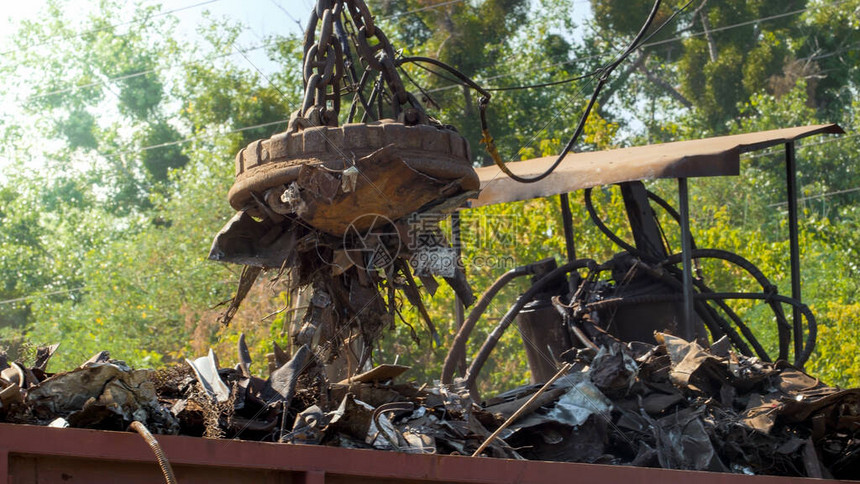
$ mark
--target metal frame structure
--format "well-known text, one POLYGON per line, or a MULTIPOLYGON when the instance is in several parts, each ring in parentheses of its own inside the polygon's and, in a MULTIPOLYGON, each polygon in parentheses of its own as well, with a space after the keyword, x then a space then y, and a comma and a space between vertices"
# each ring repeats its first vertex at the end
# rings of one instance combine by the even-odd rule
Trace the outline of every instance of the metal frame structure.
MULTIPOLYGON (((801 301, 801 275, 798 225, 796 152, 794 143, 799 139, 822 133, 845 134, 837 124, 825 124, 695 140, 602 151, 569 154, 553 173, 537 183, 519 184, 502 174, 494 165, 477 169, 481 184, 481 191, 477 198, 469 201, 468 208, 559 195, 568 260, 575 259, 575 245, 569 201, 569 192, 603 185, 620 184, 637 249, 646 257, 658 262, 664 255, 656 227, 647 215, 650 211, 642 181, 665 178, 677 178, 682 250, 684 316, 680 335, 692 340, 696 335, 692 270, 692 242, 690 228, 689 178, 740 175, 740 154, 784 144, 788 213, 792 300, 801 301)), ((511 164, 522 177, 542 173, 556 157, 545 157, 511 164)), ((801 310, 795 306, 793 312, 794 351, 797 356, 803 352, 803 330, 801 310)))

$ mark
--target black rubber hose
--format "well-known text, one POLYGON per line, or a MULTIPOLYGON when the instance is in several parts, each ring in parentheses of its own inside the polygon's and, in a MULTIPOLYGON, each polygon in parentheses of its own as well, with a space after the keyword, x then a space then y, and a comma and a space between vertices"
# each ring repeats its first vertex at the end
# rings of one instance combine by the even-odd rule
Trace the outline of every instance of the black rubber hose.
POLYGON ((468 340, 476 324, 496 295, 501 289, 514 279, 529 274, 527 267, 521 266, 506 272, 499 277, 481 296, 459 329, 444 361, 441 377, 442 384, 449 384, 453 382, 453 376, 458 361, 464 357, 468 340))
MULTIPOLYGON (((720 337, 724 334, 728 336, 734 346, 743 354, 747 356, 753 356, 752 351, 737 332, 731 326, 726 320, 719 316, 716 310, 703 301, 694 301, 695 312, 702 318, 712 336, 716 339, 720 337)), ((651 276, 678 291, 682 290, 682 283, 678 275, 674 276, 664 271, 658 271, 643 263, 643 270, 651 276)), ((713 292, 708 287, 699 281, 693 281, 702 291, 713 292)), ((729 307, 722 303, 730 311, 729 307)))
MULTIPOLYGON (((731 325, 717 314, 705 301, 695 301, 696 312, 700 315, 706 310, 723 332, 727 335, 738 350, 746 356, 753 356, 753 352, 731 325)), ((756 350, 756 354, 765 361, 772 361, 749 329, 735 312, 722 300, 714 301, 733 321, 756 350)), ((681 273, 677 273, 673 276, 650 268, 646 264, 645 271, 654 277, 678 290, 682 289, 681 273)), ((693 279, 693 283, 702 293, 714 293, 703 281, 693 279)), ((713 330, 709 327, 712 334, 716 336, 713 330)), ((669 271, 675 269, 670 267, 669 271)))
POLYGON ((472 390, 476 379, 486 361, 505 331, 522 309, 528 303, 550 283, 556 281, 559 277, 577 269, 588 268, 593 268, 597 266, 596 262, 590 259, 579 259, 565 264, 550 272, 537 281, 524 293, 518 298, 516 302, 503 317, 494 330, 490 333, 471 364, 466 375, 467 388, 472 390))
MULTIPOLYGON (((771 362, 772 360, 750 329, 743 321, 737 313, 723 300, 718 300, 713 301, 732 321, 740 330, 743 335, 753 348, 757 356, 764 361, 771 362)), ((713 293, 715 292, 702 282, 698 280, 694 280, 694 285, 703 293, 713 293)), ((747 347, 746 351, 743 347, 736 344, 739 350, 748 356, 753 356, 747 347)), ((734 343, 734 338, 732 337, 732 333, 727 333, 734 343)))
MULTIPOLYGON (((608 81, 611 73, 633 52, 638 48, 645 39, 646 35, 658 13, 662 0, 655 0, 651 10, 640 30, 625 50, 611 63, 601 69, 597 84, 581 116, 574 132, 560 154, 549 168, 542 173, 532 177, 524 177, 514 174, 502 160, 495 148, 489 133, 486 117, 486 106, 489 99, 488 94, 480 103, 481 126, 487 148, 497 166, 508 176, 519 183, 535 183, 549 176, 560 164, 571 150, 583 132, 591 111, 597 101, 601 91, 608 81)), ((660 29, 667 24, 663 23, 660 29)))
POLYGON ((457 69, 437 59, 419 56, 408 56, 395 60, 396 65, 400 66, 405 63, 427 63, 444 69, 456 77, 467 86, 475 90, 484 97, 489 99, 492 95, 470 78, 457 69))
MULTIPOLYGON (((740 267, 747 271, 761 286, 764 294, 777 294, 777 287, 771 283, 755 265, 741 256, 730 252, 718 249, 696 249, 691 251, 691 258, 713 258, 727 261, 740 267)), ((787 360, 791 338, 792 326, 788 323, 781 305, 774 300, 767 300, 777 320, 779 340, 779 354, 778 359, 787 360)), ((676 264, 682 261, 682 254, 678 253, 669 256, 661 265, 676 264)))
MULTIPOLYGON (((680 227, 681 221, 680 215, 674 207, 667 201, 655 193, 649 190, 646 190, 647 197, 656 203, 668 213, 676 222, 680 227)), ((697 249, 697 247, 694 239, 691 235, 690 240, 692 249, 697 249)), ((666 241, 667 245, 668 247, 668 241, 666 241)), ((655 213, 655 219, 657 218, 655 213)), ((657 221, 658 225, 659 221, 657 221)))
MULTIPOLYGON (((765 361, 771 361, 771 359, 749 328, 731 307, 726 304, 723 300, 715 300, 714 302, 732 321, 740 330, 748 342, 752 345, 756 355, 765 361)), ((713 316, 732 341, 735 346, 744 354, 748 356, 752 356, 752 352, 725 320, 714 314, 713 316)), ((666 211, 676 222, 680 224, 680 214, 663 198, 651 191, 646 191, 648 197, 666 211)), ((711 293, 714 292, 701 281, 694 280, 694 284, 703 292, 711 293)), ((691 246, 694 251, 698 249, 695 243, 695 240, 691 238, 691 246)), ((586 205, 590 204, 591 200, 587 198, 586 205)), ((596 219, 596 215, 592 215, 592 220, 596 219)), ((609 230, 604 225, 605 233, 609 230)), ((603 224, 597 224, 599 228, 603 224)), ((593 209, 588 213, 592 213, 593 209)))
POLYGON ((626 242, 611 231, 600 219, 594 207, 592 198, 591 196, 592 188, 587 188, 584 192, 584 200, 587 211, 592 221, 603 234, 621 248, 636 257, 640 258, 640 252, 634 247, 626 242))
POLYGON ((365 112, 366 113, 372 110, 364 98, 363 93, 364 88, 369 78, 370 70, 364 70, 356 88, 356 95, 350 107, 347 119, 349 123, 353 122, 357 109, 356 99, 361 104, 365 112))

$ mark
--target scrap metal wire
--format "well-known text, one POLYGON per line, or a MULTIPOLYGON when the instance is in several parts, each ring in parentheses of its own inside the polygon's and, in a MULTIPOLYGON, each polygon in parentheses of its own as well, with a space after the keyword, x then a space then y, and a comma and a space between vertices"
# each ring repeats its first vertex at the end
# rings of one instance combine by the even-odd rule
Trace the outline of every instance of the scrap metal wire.
POLYGON ((167 484, 177 484, 176 478, 170 463, 160 445, 146 427, 140 421, 135 421, 130 424, 129 428, 135 430, 145 441, 152 450, 155 455, 164 477, 167 484))

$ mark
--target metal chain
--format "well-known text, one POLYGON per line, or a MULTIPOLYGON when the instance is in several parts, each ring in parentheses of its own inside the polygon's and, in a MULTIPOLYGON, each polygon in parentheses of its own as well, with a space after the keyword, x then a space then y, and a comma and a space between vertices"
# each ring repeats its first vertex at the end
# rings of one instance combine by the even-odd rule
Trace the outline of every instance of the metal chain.
POLYGON ((340 16, 344 9, 343 0, 319 0, 313 11, 305 33, 303 75, 305 91, 302 107, 293 117, 290 124, 290 131, 309 126, 337 126, 340 104, 340 86, 344 67, 342 47, 334 36, 334 20, 340 16), (320 35, 317 41, 316 34, 318 27, 320 35))
POLYGON ((309 20, 304 36, 303 77, 305 92, 301 109, 293 114, 288 130, 292 132, 312 126, 338 126, 341 84, 346 67, 345 56, 349 58, 349 52, 343 52, 349 43, 341 43, 336 36, 336 23, 342 14, 348 13, 354 26, 353 43, 359 59, 366 65, 366 70, 379 71, 391 95, 391 107, 395 118, 413 124, 427 122, 427 116, 417 99, 407 91, 397 70, 396 52, 384 33, 374 24, 373 17, 364 0, 318 0, 309 20), (413 109, 404 110, 402 106, 408 103, 413 109))

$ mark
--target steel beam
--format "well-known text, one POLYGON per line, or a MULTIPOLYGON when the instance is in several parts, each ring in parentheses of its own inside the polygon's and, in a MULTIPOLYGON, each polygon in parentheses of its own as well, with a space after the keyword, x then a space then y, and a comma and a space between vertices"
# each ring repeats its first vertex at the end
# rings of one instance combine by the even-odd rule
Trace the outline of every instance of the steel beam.
MULTIPOLYGON (((461 264, 462 248, 461 225, 461 218, 459 212, 451 213, 452 241, 456 254, 456 262, 458 266, 461 264)), ((455 292, 455 321, 456 331, 459 331, 465 320, 465 305, 459 296, 455 292)), ((458 362, 458 370, 461 376, 465 376, 467 368, 465 353, 458 362)))
POLYGON ((647 262, 655 263, 664 260, 668 255, 663 244, 662 235, 649 202, 646 188, 641 181, 620 183, 620 187, 636 248, 639 252, 641 258, 647 262))
POLYGON ((569 196, 566 192, 559 195, 563 227, 568 262, 576 261, 576 253, 573 228, 572 213, 571 213, 569 196))
POLYGON ((692 265, 691 256, 692 244, 691 239, 689 213, 689 201, 688 182, 687 178, 679 178, 678 181, 681 226, 683 276, 684 316, 682 332, 682 337, 690 341, 697 337, 694 320, 693 299, 692 265))
MULTIPOLYGON (((791 293, 794 300, 801 301, 801 277, 798 220, 798 194, 795 143, 792 141, 785 144, 786 185, 787 189, 790 251, 791 293)), ((795 364, 803 351, 803 336, 802 317, 798 307, 793 306, 792 310, 793 320, 794 348, 795 364)))

